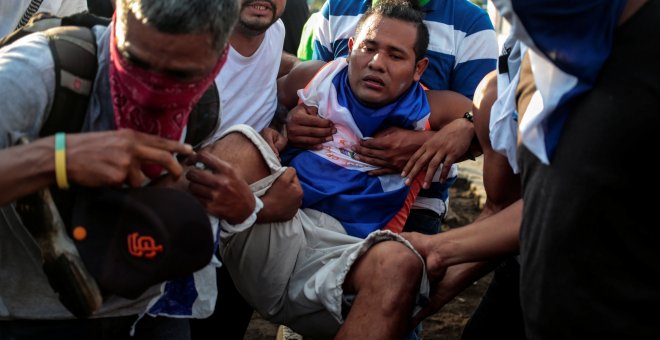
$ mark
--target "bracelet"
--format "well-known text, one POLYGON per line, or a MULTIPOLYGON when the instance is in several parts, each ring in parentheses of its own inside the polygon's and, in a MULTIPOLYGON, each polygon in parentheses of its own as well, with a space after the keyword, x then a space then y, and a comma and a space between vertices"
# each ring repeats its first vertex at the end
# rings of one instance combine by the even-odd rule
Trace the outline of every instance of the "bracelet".
POLYGON ((468 111, 464 113, 463 118, 464 118, 473 123, 474 122, 473 118, 473 114, 472 111, 468 111))
POLYGON ((69 189, 69 184, 67 179, 66 164, 66 133, 60 132, 55 134, 55 173, 57 185, 60 189, 69 189))
MULTIPOLYGON (((471 110, 464 113, 463 118, 467 120, 472 123, 474 123, 474 119, 472 111, 471 110)), ((471 145, 466 152, 465 155, 466 158, 470 160, 475 160, 475 158, 474 154, 471 150, 471 145)))

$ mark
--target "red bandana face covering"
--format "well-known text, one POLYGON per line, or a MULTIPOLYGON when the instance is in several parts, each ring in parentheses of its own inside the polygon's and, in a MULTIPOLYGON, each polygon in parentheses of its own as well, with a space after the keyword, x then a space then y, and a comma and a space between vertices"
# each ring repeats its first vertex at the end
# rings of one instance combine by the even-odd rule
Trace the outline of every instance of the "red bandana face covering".
MULTIPOLYGON (((117 129, 128 128, 178 141, 187 122, 192 109, 213 81, 226 61, 228 49, 226 49, 213 70, 207 77, 195 82, 184 82, 132 65, 122 57, 116 45, 114 20, 111 27, 109 78, 110 82, 115 124, 117 129)), ((142 165, 142 171, 150 178, 156 178, 162 172, 162 167, 152 163, 142 165)))

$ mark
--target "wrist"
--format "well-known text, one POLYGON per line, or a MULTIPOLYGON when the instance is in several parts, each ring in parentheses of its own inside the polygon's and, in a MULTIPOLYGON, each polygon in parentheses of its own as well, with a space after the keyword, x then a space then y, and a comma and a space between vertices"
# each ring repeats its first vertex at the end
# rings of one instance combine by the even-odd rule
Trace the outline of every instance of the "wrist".
POLYGON ((264 206, 262 201, 258 197, 254 196, 255 200, 255 205, 254 209, 250 215, 243 221, 235 224, 231 223, 224 219, 220 220, 220 224, 222 231, 225 235, 238 233, 243 231, 247 229, 253 225, 257 220, 257 215, 264 206))
POLYGON ((475 160, 475 158, 481 155, 481 148, 479 144, 479 140, 477 139, 477 135, 474 128, 474 118, 472 115, 472 111, 468 111, 463 114, 463 116, 457 120, 464 122, 466 130, 472 132, 472 137, 470 140, 470 144, 467 149, 463 155, 463 159, 475 160))

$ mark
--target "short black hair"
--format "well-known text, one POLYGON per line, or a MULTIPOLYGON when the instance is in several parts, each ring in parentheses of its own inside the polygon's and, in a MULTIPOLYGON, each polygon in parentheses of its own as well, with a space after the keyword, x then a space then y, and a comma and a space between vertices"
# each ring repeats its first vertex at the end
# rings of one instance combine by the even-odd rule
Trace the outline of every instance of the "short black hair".
POLYGON ((420 11, 416 1, 400 0, 382 0, 367 10, 360 19, 357 24, 355 36, 358 36, 367 18, 373 15, 380 15, 383 17, 395 19, 411 23, 415 25, 417 30, 417 38, 415 44, 415 49, 416 61, 418 61, 426 55, 429 42, 429 31, 423 20, 425 14, 420 11))

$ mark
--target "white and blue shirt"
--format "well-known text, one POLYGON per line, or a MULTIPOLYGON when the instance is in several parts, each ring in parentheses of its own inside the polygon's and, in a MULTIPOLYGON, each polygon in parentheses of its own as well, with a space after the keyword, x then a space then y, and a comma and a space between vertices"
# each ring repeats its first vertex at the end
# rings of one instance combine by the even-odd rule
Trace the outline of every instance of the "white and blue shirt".
MULTIPOLYGON (((488 15, 481 9, 467 0, 431 0, 421 8, 425 15, 425 23, 429 30, 430 39, 427 55, 430 62, 421 79, 422 84, 432 90, 451 90, 462 94, 471 99, 478 84, 485 75, 495 69, 498 50, 496 35, 488 15)), ((348 55, 348 39, 354 35, 357 24, 363 13, 371 7, 372 0, 327 0, 321 9, 322 19, 315 22, 316 26, 312 28, 314 39, 313 46, 314 50, 312 58, 327 61, 348 55)), ((429 189, 421 191, 413 205, 413 209, 429 209, 441 216, 446 214, 448 198, 448 189, 455 181, 457 174, 457 166, 453 165, 446 182, 440 184, 436 174, 429 189)))
POLYGON ((549 164, 558 142, 565 121, 574 101, 591 89, 610 52, 612 46, 614 31, 626 1, 622 0, 586 0, 577 2, 566 0, 492 0, 500 12, 512 25, 512 34, 529 48, 529 56, 537 89, 533 95, 520 123, 519 132, 522 143, 544 164, 549 164))
POLYGON ((408 129, 423 130, 428 120, 430 109, 425 92, 419 83, 415 82, 410 89, 395 101, 379 108, 366 106, 357 99, 350 88, 348 81, 348 65, 345 58, 340 58, 324 66, 304 89, 298 91, 299 98, 305 105, 317 107, 319 116, 331 120, 338 131, 331 140, 323 144, 321 150, 288 149, 282 156, 282 162, 295 168, 304 194, 302 208, 311 208, 331 215, 341 223, 349 235, 363 238, 373 231, 383 228, 396 214, 402 207, 410 188, 404 184, 405 179, 398 174, 371 176, 366 172, 377 168, 371 165, 355 159, 352 147, 365 138, 371 137, 380 130, 394 126, 408 129))

